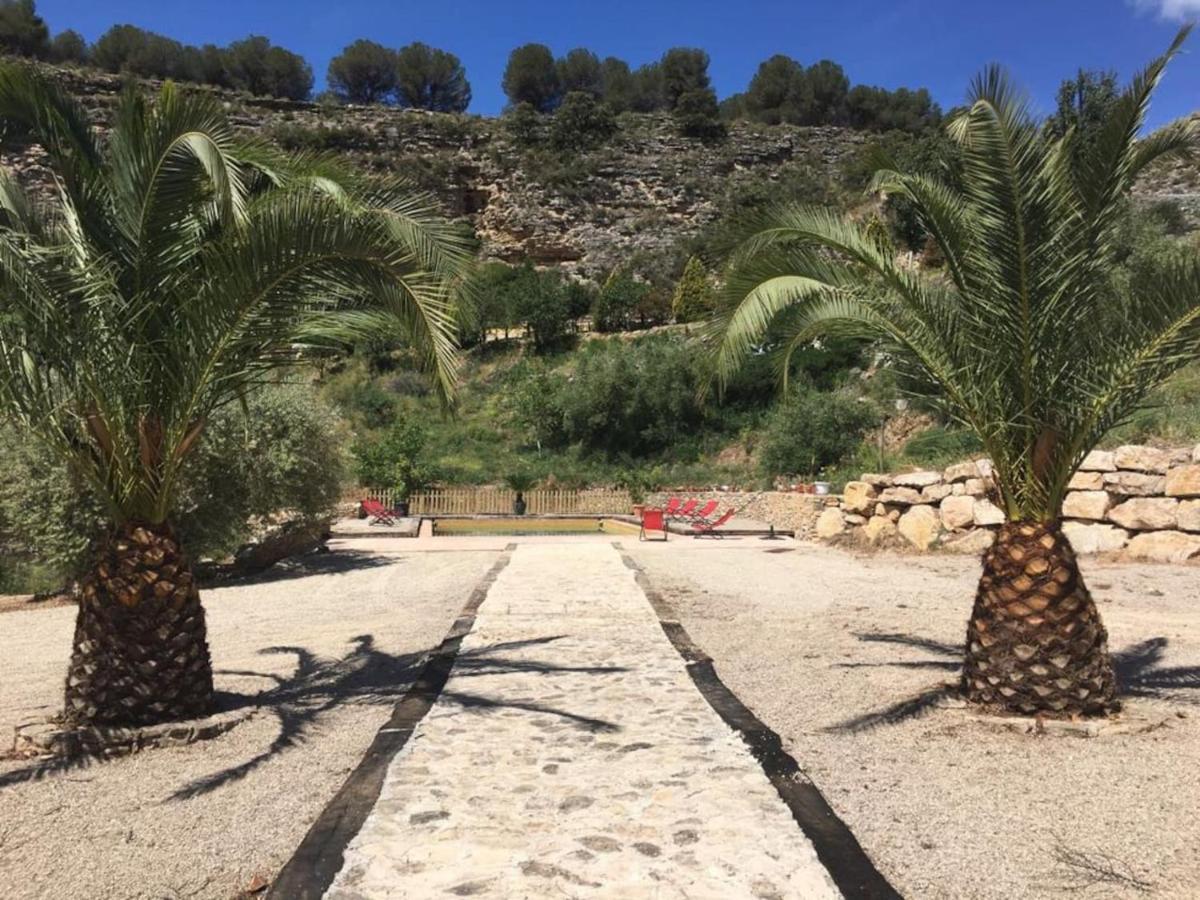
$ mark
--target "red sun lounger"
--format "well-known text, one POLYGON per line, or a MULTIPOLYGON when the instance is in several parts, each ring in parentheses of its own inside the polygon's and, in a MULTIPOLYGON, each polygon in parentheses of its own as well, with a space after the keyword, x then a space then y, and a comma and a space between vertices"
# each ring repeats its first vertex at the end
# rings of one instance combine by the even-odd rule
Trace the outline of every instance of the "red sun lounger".
POLYGON ((682 504, 682 499, 678 497, 670 497, 663 512, 668 519, 677 515, 682 504))
POLYGON ((707 523, 709 519, 718 507, 719 502, 715 500, 709 500, 705 505, 690 516, 694 524, 698 524, 707 523))
POLYGON ((668 537, 665 516, 663 510, 655 508, 649 509, 643 509, 641 517, 641 526, 639 534, 639 540, 644 541, 649 539, 647 532, 662 532, 661 540, 666 541, 668 537))
POLYGON ((671 518, 683 519, 690 518, 699 503, 699 499, 688 499, 677 511, 671 518))
POLYGON ((396 524, 392 513, 378 501, 368 498, 361 501, 361 508, 366 512, 369 517, 368 525, 379 525, 388 526, 396 524))
POLYGON ((710 522, 696 522, 693 526, 693 536, 697 538, 702 537, 722 538, 724 535, 715 530, 735 516, 736 510, 732 509, 727 509, 717 520, 710 522))

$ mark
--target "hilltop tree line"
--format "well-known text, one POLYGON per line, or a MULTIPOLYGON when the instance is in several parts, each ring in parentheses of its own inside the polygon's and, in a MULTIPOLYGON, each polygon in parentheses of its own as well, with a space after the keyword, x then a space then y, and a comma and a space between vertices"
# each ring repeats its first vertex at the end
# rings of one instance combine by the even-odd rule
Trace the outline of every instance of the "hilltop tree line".
MULTIPOLYGON (((513 49, 501 82, 512 109, 526 105, 536 113, 551 113, 567 105, 576 117, 594 117, 599 104, 608 112, 670 112, 684 134, 699 137, 721 136, 724 120, 745 119, 771 124, 838 125, 880 131, 895 129, 917 131, 937 122, 941 114, 927 91, 852 86, 840 65, 825 59, 807 67, 779 54, 762 63, 747 89, 719 104, 708 74, 709 56, 703 49, 680 47, 667 50, 660 59, 635 68, 612 55, 603 59, 587 48, 576 48, 557 58, 545 44, 531 43, 513 49)), ((0 0, 0 51, 62 64, 90 65, 110 72, 212 85, 294 100, 309 99, 314 83, 312 68, 301 56, 256 34, 222 47, 212 44, 195 46, 128 24, 116 24, 91 44, 70 28, 53 36, 31 0, 0 0)), ((452 53, 416 41, 396 50, 362 38, 345 47, 328 65, 326 100, 360 104, 381 103, 446 112, 464 112, 471 100, 471 87, 460 59, 452 53)))
POLYGON ((900 88, 893 90, 865 85, 852 86, 842 67, 831 60, 821 60, 807 67, 780 53, 761 63, 746 91, 727 98, 722 104, 722 114, 729 118, 743 118, 768 124, 833 125, 880 132, 892 130, 919 132, 940 122, 941 111, 926 89, 900 88))
POLYGON ((37 13, 33 0, 3 0, 0 4, 0 47, 4 52, 59 63, 89 65, 114 73, 129 73, 140 77, 170 79, 249 91, 254 94, 300 100, 310 97, 313 85, 313 72, 302 56, 272 44, 267 37, 252 35, 223 47, 210 44, 197 47, 127 24, 114 25, 90 46, 77 31, 65 30, 51 38, 48 27, 37 13))
POLYGON ((347 46, 328 66, 327 80, 330 90, 340 101, 360 104, 383 103, 442 112, 463 112, 470 103, 471 89, 461 62, 454 54, 416 41, 398 50, 393 50, 370 40, 360 39, 347 46))

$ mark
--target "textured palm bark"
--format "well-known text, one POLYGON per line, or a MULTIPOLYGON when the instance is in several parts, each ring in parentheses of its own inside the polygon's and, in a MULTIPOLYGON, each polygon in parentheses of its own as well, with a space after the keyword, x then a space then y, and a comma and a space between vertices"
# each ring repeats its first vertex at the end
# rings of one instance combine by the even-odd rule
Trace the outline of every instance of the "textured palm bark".
POLYGON ((1107 647, 1107 635, 1096 607, 1084 583, 1073 550, 1058 523, 1009 522, 1002 526, 992 547, 983 556, 983 570, 969 626, 962 684, 968 700, 1009 712, 1067 717, 1077 715, 1102 715, 1117 709, 1114 675, 1107 647))
POLYGON ((67 676, 64 717, 75 724, 144 725, 210 714, 213 696, 212 668, 206 637, 205 616, 189 564, 170 526, 127 524, 110 537, 102 549, 91 572, 83 579, 71 661, 67 676))

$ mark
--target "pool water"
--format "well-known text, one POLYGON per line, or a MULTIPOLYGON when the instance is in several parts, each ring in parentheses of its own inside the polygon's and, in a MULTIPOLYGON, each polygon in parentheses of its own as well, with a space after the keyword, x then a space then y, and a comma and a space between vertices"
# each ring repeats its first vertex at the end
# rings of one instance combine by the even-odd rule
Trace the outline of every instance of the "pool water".
POLYGON ((432 518, 433 536, 468 535, 520 535, 601 534, 624 535, 638 533, 638 525, 602 516, 580 517, 495 517, 432 518))

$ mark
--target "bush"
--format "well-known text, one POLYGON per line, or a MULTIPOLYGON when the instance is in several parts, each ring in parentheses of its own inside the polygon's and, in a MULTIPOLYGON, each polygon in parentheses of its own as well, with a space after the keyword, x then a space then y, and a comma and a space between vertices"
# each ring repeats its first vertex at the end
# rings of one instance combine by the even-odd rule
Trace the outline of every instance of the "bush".
POLYGON ((560 376, 551 372, 543 365, 535 363, 522 363, 509 373, 506 394, 506 406, 513 423, 522 434, 522 443, 539 448, 561 447, 566 441, 561 402, 561 395, 565 380, 560 376))
POLYGON ((672 299, 672 313, 676 321, 683 323, 705 318, 712 313, 715 299, 713 290, 703 265, 699 259, 693 256, 688 260, 683 273, 676 286, 672 299))
POLYGON ((291 123, 285 123, 271 128, 271 138, 284 149, 296 151, 311 150, 344 150, 361 149, 372 144, 374 140, 372 134, 361 127, 350 125, 340 125, 330 126, 323 124, 313 127, 291 123))
MULTIPOLYGON (((318 518, 331 513, 341 491, 343 471, 339 420, 329 407, 317 400, 310 386, 268 386, 247 399, 248 417, 239 406, 223 408, 210 422, 184 468, 177 506, 171 515, 186 547, 193 556, 224 556, 252 535, 253 521, 287 510, 300 519, 318 518)), ((77 576, 86 566, 91 543, 107 526, 105 513, 88 486, 75 478, 61 461, 46 457, 41 447, 13 430, 0 432, 0 534, 7 571, 37 571, 40 582, 25 587, 45 587, 47 579, 61 584, 77 576)), ((9 580, 9 589, 20 588, 9 580)))
MULTIPOLYGON (((6 569, 21 563, 35 563, 56 574, 59 585, 70 576, 83 570, 92 540, 103 532, 105 525, 104 511, 86 484, 73 474, 61 460, 47 456, 42 446, 14 429, 6 429, 0 433, 0 533, 6 569)), ((18 585, 10 585, 10 589, 20 592, 18 585)))
POLYGON ((360 414, 365 421, 376 427, 390 424, 394 419, 397 411, 395 396, 382 388, 376 380, 362 380, 352 383, 347 389, 343 401, 349 409, 360 414))
POLYGON ((628 344, 617 340, 589 343, 572 378, 561 387, 560 401, 565 441, 580 444, 586 451, 603 453, 611 457, 625 455, 636 456, 663 450, 691 437, 704 418, 697 399, 699 381, 694 352, 681 341, 667 338, 643 340, 628 344))
POLYGON ((550 143, 557 149, 563 151, 579 151, 593 149, 606 143, 617 132, 617 122, 611 110, 597 101, 590 93, 572 92, 567 95, 554 115, 550 133, 550 143))
POLYGON ((395 490, 403 501, 413 493, 428 486, 436 479, 435 471, 426 458, 425 451, 427 436, 425 430, 416 422, 402 421, 393 425, 382 438, 356 442, 351 451, 355 459, 355 472, 360 484, 365 487, 395 490))
POLYGON ((593 326, 597 331, 609 333, 630 330, 634 324, 639 306, 644 303, 650 291, 650 285, 636 279, 629 270, 618 270, 609 275, 596 297, 593 309, 593 326))
POLYGON ((721 121, 719 108, 715 94, 711 88, 688 90, 680 95, 672 113, 677 129, 681 135, 706 140, 722 139, 726 134, 726 125, 721 121))
POLYGON ((0 52, 28 57, 45 58, 50 50, 49 31, 43 19, 37 15, 33 0, 3 0, 0 4, 0 52))
POLYGON ((340 421, 334 411, 318 399, 309 385, 278 385, 263 390, 248 398, 246 414, 238 407, 227 407, 211 421, 187 468, 176 514, 182 539, 196 552, 217 556, 232 552, 251 535, 252 521, 287 511, 293 519, 312 520, 331 515, 341 493, 345 474, 340 421))
POLYGON ((543 138, 543 121, 534 106, 526 101, 516 104, 503 115, 501 122, 510 139, 519 146, 528 148, 539 144, 543 138))
POLYGON ((797 387, 777 405, 770 417, 764 437, 761 464, 765 476, 788 475, 815 476, 825 468, 834 465, 857 448, 866 432, 879 423, 879 413, 873 405, 843 391, 826 393, 806 387, 797 387))
POLYGON ((960 461, 981 450, 982 446, 978 438, 973 432, 960 428, 937 426, 916 434, 905 443, 902 454, 906 460, 915 464, 935 468, 941 467, 960 461))

